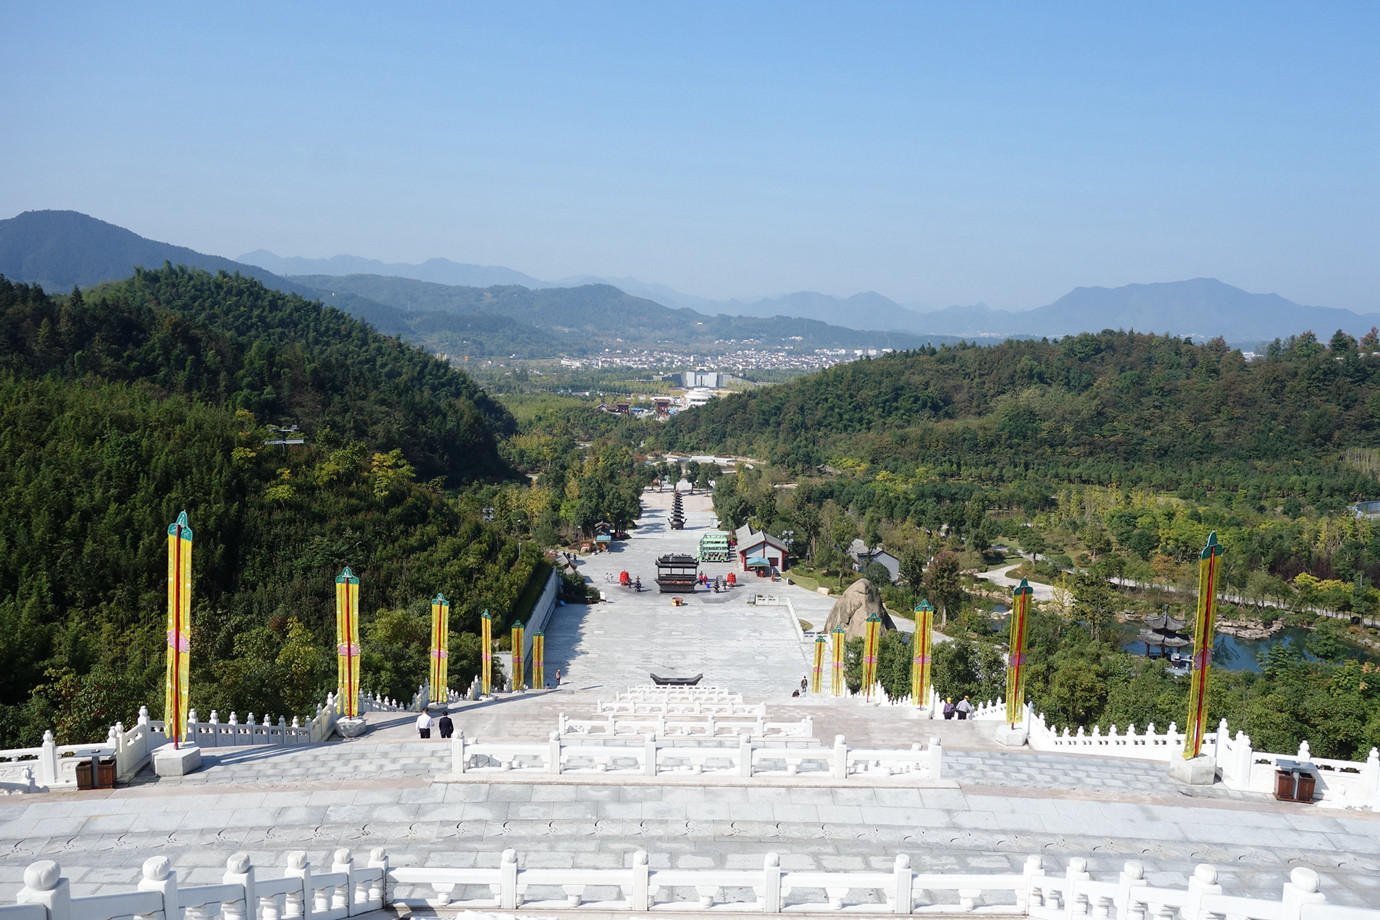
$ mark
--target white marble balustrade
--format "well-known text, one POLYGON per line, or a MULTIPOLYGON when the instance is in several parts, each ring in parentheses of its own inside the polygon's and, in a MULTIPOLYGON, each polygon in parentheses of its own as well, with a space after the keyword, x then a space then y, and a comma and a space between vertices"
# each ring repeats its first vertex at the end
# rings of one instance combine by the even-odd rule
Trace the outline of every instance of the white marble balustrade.
POLYGON ((942 744, 933 738, 926 748, 917 743, 906 749, 865 749, 848 747, 843 735, 836 736, 833 747, 740 737, 736 743, 693 742, 647 735, 640 740, 608 741, 573 739, 553 732, 548 742, 486 742, 467 739, 462 732, 451 738, 451 773, 442 779, 458 780, 462 775, 503 773, 556 774, 613 774, 655 776, 686 774, 731 777, 774 777, 808 775, 844 781, 851 776, 905 776, 918 780, 940 780, 942 772, 942 744))
POLYGON ((634 716, 663 714, 669 716, 692 716, 709 715, 728 717, 765 718, 766 713, 766 703, 749 704, 731 701, 709 701, 695 700, 684 702, 618 699, 613 701, 599 700, 596 705, 596 713, 600 715, 612 714, 634 716))
POLYGON ((1150 886, 1138 861, 1127 862, 1116 879, 1094 880, 1081 856, 1071 859, 1063 874, 1046 874, 1040 855, 1029 856, 1018 873, 916 873, 907 854, 897 855, 890 870, 797 871, 784 868, 777 853, 764 854, 760 869, 653 868, 647 851, 635 851, 628 866, 614 869, 523 868, 515 850, 506 849, 494 860, 477 853, 472 867, 394 867, 382 847, 372 851, 367 866, 356 867, 348 849, 336 849, 329 871, 315 872, 301 851, 290 854, 282 877, 261 876, 243 852, 229 857, 221 885, 181 886, 166 857, 147 858, 136 891, 75 899, 58 863, 48 860, 29 865, 16 904, 0 906, 0 920, 121 920, 132 917, 165 920, 336 920, 386 908, 401 915, 465 909, 570 913, 668 912, 845 913, 943 915, 981 914, 1040 920, 1065 920, 1072 917, 1175 917, 1179 920, 1380 920, 1380 910, 1329 905, 1313 869, 1295 868, 1281 886, 1279 899, 1243 898, 1223 892, 1215 867, 1201 863, 1183 888, 1150 886))
POLYGON ((713 701, 743 703, 742 693, 733 692, 723 688, 711 687, 681 687, 646 685, 632 686, 625 692, 618 694, 618 699, 623 700, 673 702, 713 701))
MULTIPOLYGON (((1315 801, 1322 807, 1380 809, 1380 752, 1373 748, 1365 761, 1346 761, 1312 757, 1308 741, 1302 742, 1298 751, 1285 754, 1255 751, 1249 736, 1239 731, 1233 735, 1224 719, 1214 732, 1205 733, 1203 753, 1214 758, 1222 783, 1229 788, 1268 795, 1273 790, 1276 770, 1283 761, 1304 768, 1316 776, 1315 801)), ((1161 733, 1153 724, 1138 732, 1133 724, 1122 731, 1113 725, 1105 734, 1096 725, 1092 731, 1063 729, 1061 733, 1047 725, 1045 717, 1027 707, 1025 725, 1029 728, 1028 743, 1032 750, 1075 754, 1113 756, 1162 762, 1183 756, 1186 736, 1173 723, 1161 733)))
POLYGON ((676 737, 685 738, 736 738, 746 735, 755 739, 774 738, 804 739, 813 737, 813 720, 809 717, 796 721, 770 722, 760 717, 749 721, 741 719, 723 718, 710 715, 700 720, 659 714, 641 717, 610 714, 598 719, 572 719, 560 713, 558 733, 561 737, 630 737, 650 734, 658 738, 676 737))

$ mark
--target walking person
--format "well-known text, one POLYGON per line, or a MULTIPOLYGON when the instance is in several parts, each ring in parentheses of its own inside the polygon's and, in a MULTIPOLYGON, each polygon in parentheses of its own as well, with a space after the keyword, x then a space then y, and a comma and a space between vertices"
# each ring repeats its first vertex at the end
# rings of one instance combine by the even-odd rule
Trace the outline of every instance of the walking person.
POLYGON ((973 711, 973 707, 969 700, 969 698, 966 694, 961 701, 956 705, 957 716, 959 720, 966 720, 973 711))
POLYGON ((946 720, 951 720, 954 718, 955 710, 955 705, 953 702, 952 697, 948 697, 943 706, 943 718, 946 720))
POLYGON ((420 739, 430 739, 431 735, 432 719, 428 712, 424 710, 418 715, 416 722, 416 726, 420 739))
POLYGON ((445 739, 449 739, 453 736, 454 726, 447 709, 442 714, 437 722, 440 738, 445 739))
POLYGON ((555 672, 555 687, 558 689, 561 683, 562 677, 562 671, 558 668, 555 672))

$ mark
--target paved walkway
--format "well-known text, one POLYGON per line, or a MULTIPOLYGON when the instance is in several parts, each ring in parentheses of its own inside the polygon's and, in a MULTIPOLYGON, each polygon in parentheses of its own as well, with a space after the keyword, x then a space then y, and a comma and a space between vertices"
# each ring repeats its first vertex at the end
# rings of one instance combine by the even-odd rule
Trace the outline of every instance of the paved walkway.
MULTIPOLYGON (((1151 884, 1182 884, 1200 861, 1218 865, 1225 891, 1276 897, 1291 868, 1302 864, 1317 869, 1330 902, 1363 906, 1380 905, 1380 814, 1342 812, 1171 782, 1163 764, 1007 750, 993 744, 990 724, 922 720, 911 710, 789 695, 801 676, 804 644, 783 608, 753 608, 741 588, 721 600, 699 593, 682 609, 652 591, 639 595, 611 586, 608 604, 561 608, 548 635, 548 657, 571 676, 559 690, 530 692, 457 707, 456 726, 470 737, 545 739, 562 711, 580 717, 653 670, 705 672, 705 682, 738 689, 752 702, 765 702, 774 721, 811 716, 823 744, 842 733, 855 745, 900 746, 938 736, 945 746, 943 780, 900 787, 794 779, 777 781, 619 777, 433 781, 451 768, 446 744, 416 739, 409 714, 370 714, 370 733, 352 741, 292 749, 248 748, 207 750, 201 771, 173 781, 142 774, 138 783, 121 789, 0 798, 0 901, 11 900, 30 861, 58 859, 78 895, 130 889, 144 858, 162 853, 192 885, 219 881, 227 855, 244 849, 267 876, 281 875, 288 851, 304 849, 315 866, 325 864, 334 848, 348 846, 362 861, 371 847, 384 846, 399 865, 496 865, 503 848, 515 848, 526 866, 625 866, 636 849, 648 849, 654 866, 757 868, 770 850, 791 868, 886 868, 903 851, 924 871, 1016 871, 1032 852, 1043 855, 1047 871, 1061 871, 1071 856, 1088 857, 1094 877, 1114 877, 1128 858, 1143 862, 1151 884)), ((708 523, 704 497, 690 497, 687 533, 659 530, 670 495, 649 494, 645 524, 619 552, 583 561, 596 582, 630 562, 650 574, 654 555, 691 549, 708 523)), ((800 606, 829 604, 797 588, 800 606)))
MULTIPOLYGON (((715 524, 708 494, 684 495, 685 525, 679 532, 669 529, 671 492, 644 492, 644 512, 630 540, 615 542, 611 551, 580 558, 580 571, 606 598, 605 604, 564 606, 546 631, 548 681, 559 667, 565 677, 564 689, 592 691, 607 698, 629 686, 647 684, 651 673, 667 676, 703 675, 703 685, 729 686, 754 701, 786 699, 809 669, 806 644, 785 606, 757 606, 751 603, 756 593, 784 593, 786 581, 761 579, 743 572, 731 563, 704 563, 699 569, 711 579, 734 572, 742 584, 719 594, 701 587, 692 594, 660 594, 655 583, 657 558, 671 552, 695 554, 701 537, 715 524), (623 570, 642 581, 644 591, 621 587, 616 581, 623 570), (672 597, 683 598, 684 606, 672 607, 672 597)), ((797 615, 821 624, 833 603, 831 599, 798 589, 791 596, 799 601, 797 615)))
MULTIPOLYGON (((984 579, 1000 587, 1010 589, 1019 586, 1019 579, 1011 577, 1008 573, 1020 567, 1020 563, 1012 565, 1005 565, 976 575, 977 578, 984 579)), ((1052 586, 1040 582, 1028 581, 1028 585, 1032 588, 1034 599, 1040 601, 1049 601, 1054 599, 1054 590, 1052 586)))

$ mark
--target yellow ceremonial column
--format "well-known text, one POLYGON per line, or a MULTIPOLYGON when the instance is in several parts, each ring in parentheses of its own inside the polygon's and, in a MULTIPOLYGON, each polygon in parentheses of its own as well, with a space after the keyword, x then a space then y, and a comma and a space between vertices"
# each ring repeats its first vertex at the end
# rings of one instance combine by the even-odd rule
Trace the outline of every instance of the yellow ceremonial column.
POLYGON ((523 690, 525 685, 525 670, 523 653, 524 639, 524 625, 521 621, 517 621, 512 628, 511 636, 512 648, 512 691, 517 692, 523 690))
POLYGON ((881 625, 881 618, 875 613, 868 617, 865 623, 864 651, 862 667, 862 675, 864 698, 871 701, 873 688, 876 682, 881 625))
POLYGON ((431 602, 432 624, 430 682, 429 697, 434 702, 448 703, 448 642, 450 605, 443 594, 439 593, 431 602))
POLYGON ((532 634, 533 649, 532 647, 531 665, 533 676, 533 689, 544 689, 546 685, 544 677, 544 632, 539 629, 532 634))
POLYGON ((1190 760, 1200 755, 1206 729, 1210 662, 1215 636, 1216 595, 1218 576, 1218 561, 1225 550, 1219 545, 1214 531, 1210 533, 1206 544, 1200 555, 1200 578, 1195 628, 1188 722, 1183 756, 1185 760, 1190 760))
POLYGON ((1013 606, 1011 611, 1007 676, 1006 710, 1009 727, 1014 729, 1022 722, 1024 711, 1024 696, 1025 672, 1024 663, 1027 633, 1026 625, 1029 603, 1034 591, 1023 577, 1018 586, 1013 589, 1013 606))
POLYGON ((842 696, 845 692, 844 656, 845 632, 842 627, 836 627, 831 631, 832 643, 832 659, 831 694, 835 696, 842 696))
POLYGON ((191 635, 192 533, 184 510, 167 529, 168 541, 168 621, 166 638, 168 649, 165 688, 165 730, 176 750, 186 733, 189 687, 189 658, 191 635))
POLYGON ((822 692, 822 680, 824 665, 825 649, 827 642, 823 635, 817 635, 814 644, 814 655, 810 689, 811 694, 818 694, 822 692))
POLYGON ((336 579, 338 676, 337 699, 337 710, 344 718, 353 719, 358 718, 359 678, 359 662, 360 656, 358 610, 359 606, 359 580, 347 565, 336 579))
POLYGON ((923 600, 915 610, 916 616, 915 621, 916 625, 913 641, 913 659, 911 677, 911 694, 915 707, 922 707, 928 704, 931 676, 932 633, 934 608, 927 600, 923 600))
POLYGON ((483 613, 481 619, 481 693, 486 696, 491 694, 492 658, 492 620, 489 612, 486 608, 483 613))

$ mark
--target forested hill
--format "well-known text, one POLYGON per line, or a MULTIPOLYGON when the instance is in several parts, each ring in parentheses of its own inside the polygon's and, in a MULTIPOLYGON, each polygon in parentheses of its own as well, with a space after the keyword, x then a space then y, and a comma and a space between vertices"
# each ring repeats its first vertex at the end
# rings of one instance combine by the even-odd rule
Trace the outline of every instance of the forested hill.
POLYGON ((109 380, 150 382, 166 392, 231 403, 266 423, 297 425, 309 435, 324 427, 387 449, 400 448, 422 478, 444 477, 450 484, 510 474, 499 457, 495 437, 513 431, 511 416, 464 375, 414 347, 376 333, 360 321, 337 310, 263 287, 259 282, 239 276, 168 267, 157 271, 137 270, 133 278, 104 286, 61 304, 45 299, 9 317, 1 346, 4 363, 35 373, 61 372, 70 376, 95 375, 109 380))
POLYGON ((1123 483, 1132 468, 1149 483, 1179 483, 1193 470, 1210 485, 1225 463, 1267 464, 1309 473, 1319 459, 1335 460, 1345 448, 1380 446, 1380 362, 1374 332, 1360 343, 1341 333, 1325 344, 1310 333, 1273 344, 1266 358, 1250 362, 1218 341, 1197 345, 1171 337, 1107 331, 1050 341, 1010 341, 991 347, 963 346, 899 353, 837 367, 791 383, 718 400, 672 419, 663 433, 667 447, 762 456, 798 469, 854 461, 893 471, 925 466, 1042 469, 1062 480, 1123 483), (1156 474, 1173 467, 1172 478, 1156 474))
MULTIPOLYGON (((188 248, 145 238, 125 229, 74 211, 31 211, 0 221, 0 274, 14 281, 38 285, 53 293, 125 279, 137 268, 167 264, 184 265, 216 274, 223 272, 255 278, 271 289, 293 293, 309 299, 321 299, 323 293, 277 276, 264 269, 196 251, 188 248)), ((386 334, 400 334, 408 330, 399 310, 344 292, 331 295, 331 306, 361 318, 386 334)))
POLYGON ((481 288, 451 286, 402 278, 367 275, 332 276, 311 275, 289 277, 288 282, 322 292, 323 299, 351 296, 402 311, 418 337, 435 346, 467 351, 483 345, 492 353, 527 352, 527 340, 538 334, 550 353, 582 354, 625 345, 648 347, 675 346, 722 350, 726 340, 759 342, 772 347, 908 348, 948 338, 893 332, 866 332, 802 318, 708 315, 685 308, 672 309, 605 284, 589 284, 571 288, 533 289, 512 285, 481 288), (493 319, 503 317, 506 327, 491 331, 476 327, 475 318, 493 319))
POLYGON ((306 715, 333 685, 334 577, 348 564, 361 578, 366 674, 371 689, 393 696, 415 691, 425 662, 426 601, 441 590, 453 599, 453 678, 465 681, 482 610, 491 609, 504 626, 542 565, 534 545, 522 549, 480 519, 471 483, 513 478, 496 447, 496 430, 510 430, 512 418, 457 371, 332 309, 266 289, 250 279, 168 267, 87 292, 57 297, 0 279, 0 612, 0 747, 34 743, 50 727, 61 740, 96 741, 115 720, 131 721, 141 703, 160 713, 166 602, 166 528, 180 510, 188 511, 195 537, 192 705, 200 711, 306 715), (270 424, 297 423, 306 444, 272 447, 270 424), (445 482, 471 489, 457 495, 440 489, 445 482))

